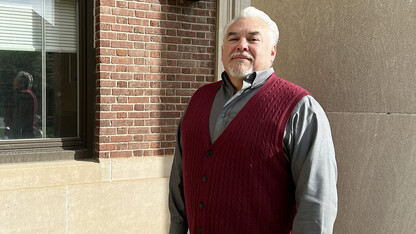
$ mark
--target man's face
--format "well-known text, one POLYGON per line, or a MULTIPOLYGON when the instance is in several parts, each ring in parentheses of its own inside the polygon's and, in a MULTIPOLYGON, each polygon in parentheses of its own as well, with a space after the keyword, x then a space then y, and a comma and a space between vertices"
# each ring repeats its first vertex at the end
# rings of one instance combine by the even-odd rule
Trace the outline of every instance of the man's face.
POLYGON ((241 18, 234 22, 228 29, 222 48, 222 60, 224 68, 230 78, 241 78, 253 72, 270 68, 276 53, 276 46, 271 43, 267 25, 265 22, 257 18, 253 18, 241 18))

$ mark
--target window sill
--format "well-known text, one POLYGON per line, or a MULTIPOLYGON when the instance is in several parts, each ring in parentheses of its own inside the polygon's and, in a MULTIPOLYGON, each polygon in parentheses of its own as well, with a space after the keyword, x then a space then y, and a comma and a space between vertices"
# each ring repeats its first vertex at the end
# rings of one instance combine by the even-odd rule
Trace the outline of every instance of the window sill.
POLYGON ((73 160, 77 160, 81 159, 92 158, 89 151, 85 149, 69 150, 65 150, 50 149, 46 150, 20 150, 12 152, 0 152, 0 164, 20 163, 33 162, 50 161, 73 160))

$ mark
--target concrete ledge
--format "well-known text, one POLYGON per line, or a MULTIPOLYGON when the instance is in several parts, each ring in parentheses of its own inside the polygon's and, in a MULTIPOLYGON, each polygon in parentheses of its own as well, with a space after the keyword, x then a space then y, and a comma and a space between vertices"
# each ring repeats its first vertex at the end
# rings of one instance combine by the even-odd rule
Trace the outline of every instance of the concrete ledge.
POLYGON ((141 157, 137 158, 102 159, 99 163, 90 161, 74 161, 76 160, 31 163, 11 164, 0 164, 0 191, 7 190, 63 186, 78 184, 85 184, 109 181, 118 180, 143 179, 156 178, 165 178, 169 176, 173 157, 141 157))

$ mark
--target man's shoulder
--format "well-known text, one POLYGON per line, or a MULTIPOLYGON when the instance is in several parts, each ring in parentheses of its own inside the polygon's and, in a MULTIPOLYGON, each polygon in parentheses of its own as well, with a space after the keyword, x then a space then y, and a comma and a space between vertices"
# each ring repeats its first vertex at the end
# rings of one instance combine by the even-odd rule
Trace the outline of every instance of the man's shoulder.
POLYGON ((273 73, 269 80, 272 83, 276 85, 272 85, 273 90, 274 89, 283 89, 286 91, 298 93, 302 94, 303 96, 310 95, 310 93, 305 89, 299 85, 285 79, 277 76, 274 74, 273 73))
POLYGON ((194 97, 196 94, 200 94, 208 92, 216 92, 220 87, 222 83, 222 81, 218 81, 210 83, 204 85, 197 89, 198 90, 194 93, 194 97))
POLYGON ((213 82, 206 84, 205 84, 199 88, 198 89, 198 90, 203 89, 208 89, 219 88, 219 87, 222 83, 224 81, 220 80, 218 81, 213 82))

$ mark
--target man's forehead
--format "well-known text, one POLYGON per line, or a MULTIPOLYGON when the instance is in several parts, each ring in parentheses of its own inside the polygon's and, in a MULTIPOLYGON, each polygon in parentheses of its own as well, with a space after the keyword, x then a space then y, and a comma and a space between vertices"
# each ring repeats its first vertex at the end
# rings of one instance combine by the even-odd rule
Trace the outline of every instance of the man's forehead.
MULTIPOLYGON (((241 32, 239 32, 229 31, 227 34, 227 36, 237 36, 241 34, 241 32)), ((247 32, 248 35, 253 36, 257 35, 261 35, 261 32, 259 31, 251 31, 247 32)))
POLYGON ((249 34, 254 35, 262 34, 262 31, 264 31, 266 26, 265 24, 266 23, 261 20, 257 18, 253 17, 248 17, 250 18, 241 18, 236 20, 235 22, 231 24, 227 31, 227 36, 232 35, 237 35, 243 31, 244 31, 249 34))

